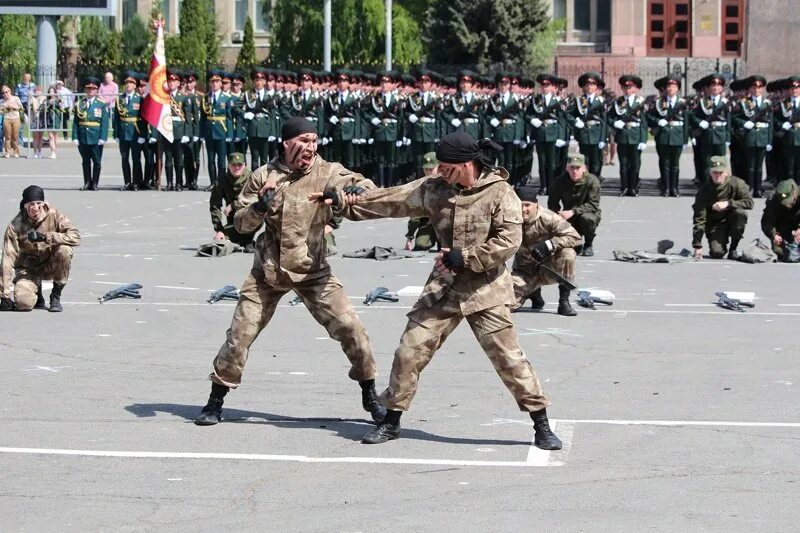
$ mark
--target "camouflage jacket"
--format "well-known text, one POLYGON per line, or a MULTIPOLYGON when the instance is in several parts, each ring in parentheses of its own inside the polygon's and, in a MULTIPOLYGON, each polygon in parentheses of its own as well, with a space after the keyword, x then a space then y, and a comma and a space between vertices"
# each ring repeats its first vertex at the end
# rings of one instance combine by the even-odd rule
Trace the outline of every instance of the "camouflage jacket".
POLYGON ((533 218, 523 221, 523 241, 514 259, 513 270, 522 270, 532 274, 535 267, 538 263, 532 256, 530 250, 536 245, 549 239, 553 244, 555 252, 568 248, 573 248, 582 242, 581 236, 571 224, 559 215, 539 205, 537 213, 533 218))
POLYGON ((474 187, 467 189, 448 185, 440 176, 425 177, 401 186, 369 191, 360 203, 343 209, 344 216, 353 220, 363 220, 391 217, 428 217, 443 248, 460 249, 466 266, 452 276, 441 276, 434 270, 429 277, 416 306, 432 307, 451 290, 460 297, 460 306, 464 316, 499 305, 513 305, 514 299, 512 282, 506 263, 516 252, 522 240, 522 221, 520 201, 507 181, 508 173, 503 168, 482 174, 474 187))
POLYGON ((291 171, 277 158, 253 172, 234 203, 234 224, 237 231, 242 234, 253 233, 263 221, 267 227, 256 242, 255 267, 263 268, 267 283, 276 284, 280 272, 287 275, 294 283, 330 275, 330 267, 326 260, 324 226, 332 216, 331 208, 308 200, 308 194, 329 189, 337 189, 356 184, 365 188, 374 188, 374 184, 359 174, 350 171, 339 164, 326 161, 317 156, 310 169, 304 173, 291 171), (266 214, 259 214, 252 205, 258 200, 260 188, 269 180, 278 183, 266 214))
POLYGON ((46 215, 40 223, 34 223, 29 218, 23 208, 7 227, 4 238, 2 265, 2 296, 10 298, 13 285, 14 271, 23 271, 34 272, 43 268, 54 253, 56 247, 60 245, 79 246, 81 239, 79 231, 65 215, 58 210, 45 204, 46 215), (46 238, 46 242, 30 242, 27 235, 32 229, 44 234, 46 238))

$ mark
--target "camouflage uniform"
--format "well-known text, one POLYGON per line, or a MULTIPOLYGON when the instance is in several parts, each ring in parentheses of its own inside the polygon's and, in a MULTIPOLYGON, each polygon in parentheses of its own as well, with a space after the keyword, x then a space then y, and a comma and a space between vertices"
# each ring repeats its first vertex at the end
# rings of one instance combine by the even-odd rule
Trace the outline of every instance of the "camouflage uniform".
POLYGON ((2 269, 2 296, 9 299, 13 288, 16 309, 22 311, 31 310, 36 303, 38 288, 42 280, 52 280, 57 284, 65 285, 68 280, 73 252, 72 247, 80 245, 81 238, 78 230, 66 216, 58 210, 45 204, 47 214, 39 224, 32 223, 23 208, 7 227, 4 238, 2 269), (27 235, 32 229, 46 236, 46 242, 30 242, 27 235))
POLYGON ((325 259, 324 226, 332 215, 330 209, 308 201, 308 193, 355 184, 372 189, 373 183, 335 163, 329 163, 318 156, 307 173, 292 172, 277 159, 254 171, 234 204, 236 231, 249 234, 265 222, 266 230, 257 238, 254 264, 240 291, 240 296, 226 340, 214 361, 214 371, 208 378, 219 384, 234 388, 239 385, 250 347, 260 332, 269 322, 282 296, 291 290, 296 292, 314 317, 342 347, 351 364, 349 376, 356 381, 375 379, 376 367, 367 333, 325 259), (268 180, 276 180, 277 188, 266 214, 257 213, 253 205, 258 199, 259 191, 268 180))
POLYGON ((532 256, 530 251, 533 246, 547 240, 551 241, 554 247, 553 254, 549 257, 543 263, 557 272, 570 281, 574 280, 576 256, 574 248, 581 243, 581 236, 570 223, 557 214, 540 205, 535 216, 523 222, 523 241, 514 259, 512 275, 516 302, 514 309, 518 309, 533 292, 541 286, 560 283, 557 279, 545 269, 537 268, 538 263, 532 256))
POLYGON ((516 251, 522 239, 522 223, 520 202, 507 182, 508 172, 503 169, 483 173, 474 187, 467 189, 450 186, 440 177, 423 178, 398 187, 369 191, 359 203, 344 210, 345 217, 358 220, 392 217, 428 217, 445 247, 462 251, 465 267, 453 275, 441 276, 435 270, 430 276, 421 296, 408 316, 409 320, 394 356, 389 387, 381 394, 381 401, 387 408, 398 411, 407 410, 416 392, 419 375, 451 332, 465 319, 504 383, 514 396, 521 411, 538 411, 550 405, 533 368, 519 344, 508 307, 514 303, 513 289, 506 262, 516 251))

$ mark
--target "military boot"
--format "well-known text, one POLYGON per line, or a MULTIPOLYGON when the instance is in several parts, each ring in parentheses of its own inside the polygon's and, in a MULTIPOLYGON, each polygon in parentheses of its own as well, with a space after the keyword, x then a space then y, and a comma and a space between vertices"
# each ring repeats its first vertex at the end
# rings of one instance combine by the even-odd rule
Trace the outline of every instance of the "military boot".
POLYGON ((51 292, 50 299, 49 312, 60 312, 64 310, 60 302, 61 293, 65 285, 66 284, 54 283, 53 288, 51 292))
POLYGON ((731 239, 729 252, 728 253, 728 260, 739 260, 741 256, 737 249, 740 241, 739 239, 731 239))
POLYGON ((378 396, 376 392, 374 379, 372 380, 366 380, 359 382, 362 390, 362 406, 365 411, 370 413, 374 421, 380 423, 385 419, 387 411, 385 407, 378 402, 378 396))
POLYGON ((563 316, 576 316, 577 312, 573 309, 569 301, 570 293, 571 292, 569 288, 563 285, 559 285, 559 301, 557 313, 563 316))
POLYGON ((558 437, 553 433, 549 425, 546 409, 542 409, 529 414, 534 423, 535 436, 534 443, 538 448, 545 450, 560 450, 562 447, 562 443, 558 437))
POLYGON ((225 396, 230 388, 212 381, 212 387, 208 402, 194 421, 195 425, 206 426, 215 425, 221 421, 221 411, 225 396))
POLYGON ((382 443, 399 438, 400 432, 400 418, 403 412, 394 410, 388 410, 384 419, 375 429, 373 429, 362 438, 361 442, 365 444, 377 444, 382 443))
POLYGON ((46 309, 45 301, 43 295, 41 283, 39 283, 37 287, 37 298, 36 302, 34 306, 34 309, 46 309))
POLYGON ((531 302, 531 309, 536 310, 540 310, 544 308, 545 304, 541 294, 541 288, 537 288, 530 296, 531 302))
POLYGON ((590 257, 594 256, 593 247, 593 238, 591 240, 585 239, 584 245, 578 255, 585 257, 590 257))

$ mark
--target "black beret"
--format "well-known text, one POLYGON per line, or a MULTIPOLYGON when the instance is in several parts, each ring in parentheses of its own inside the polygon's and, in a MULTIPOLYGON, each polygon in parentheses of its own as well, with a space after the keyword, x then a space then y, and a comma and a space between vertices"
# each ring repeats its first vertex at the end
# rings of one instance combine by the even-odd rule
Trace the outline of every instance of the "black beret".
POLYGON ((317 127, 310 121, 302 117, 292 117, 285 121, 282 127, 281 134, 283 140, 286 141, 295 137, 308 133, 317 133, 317 127))

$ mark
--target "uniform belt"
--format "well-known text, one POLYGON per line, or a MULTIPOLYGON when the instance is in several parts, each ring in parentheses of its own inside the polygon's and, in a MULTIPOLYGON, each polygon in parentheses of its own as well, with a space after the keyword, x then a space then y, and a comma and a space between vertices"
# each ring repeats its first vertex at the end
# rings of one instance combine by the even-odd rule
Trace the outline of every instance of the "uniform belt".
POLYGON ((314 116, 305 116, 307 117, 303 117, 307 120, 315 122, 318 121, 318 117, 314 116))
POLYGON ((397 123, 397 119, 387 118, 382 119, 382 121, 383 124, 392 123, 397 123))
POLYGON ((592 126, 599 125, 601 122, 597 120, 587 120, 585 124, 589 126, 592 126))
POLYGON ((435 123, 435 119, 427 117, 420 117, 419 121, 423 123, 435 123))
POLYGON ((475 118, 465 118, 461 121, 464 123, 471 124, 480 122, 479 121, 479 119, 475 118))
POLYGON ((685 124, 684 123, 683 121, 669 121, 668 124, 668 126, 675 127, 681 127, 685 124))
POLYGON ((138 122, 138 117, 120 117, 120 120, 123 122, 130 123, 134 123, 138 122))
POLYGON ((515 124, 517 120, 513 119, 502 119, 501 122, 501 124, 506 125, 515 124))
POLYGON ((185 120, 181 117, 177 116, 173 116, 171 117, 173 122, 181 122, 185 120))
POLYGON ((629 129, 632 128, 640 127, 641 126, 641 122, 637 121, 630 121, 625 124, 625 127, 629 129))
POLYGON ((765 122, 757 122, 754 126, 758 129, 762 129, 767 128, 769 127, 769 123, 765 122))
POLYGON ((349 117, 343 117, 339 120, 342 122, 347 122, 347 123, 356 121, 354 120, 356 119, 349 117))
POLYGON ((79 126, 92 127, 99 127, 102 125, 98 122, 78 122, 79 126))
POLYGON ((792 125, 794 129, 800 129, 800 122, 793 122, 792 125))
POLYGON ((222 116, 210 116, 206 119, 209 120, 219 122, 224 122, 228 119, 226 117, 222 116))
POLYGON ((269 115, 265 113, 256 113, 254 116, 254 118, 269 118, 269 115))
POLYGON ((542 121, 543 124, 548 125, 556 124, 558 121, 554 119, 547 119, 542 121))
POLYGON ((727 125, 727 121, 713 121, 709 124, 713 127, 722 127, 727 125))

